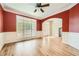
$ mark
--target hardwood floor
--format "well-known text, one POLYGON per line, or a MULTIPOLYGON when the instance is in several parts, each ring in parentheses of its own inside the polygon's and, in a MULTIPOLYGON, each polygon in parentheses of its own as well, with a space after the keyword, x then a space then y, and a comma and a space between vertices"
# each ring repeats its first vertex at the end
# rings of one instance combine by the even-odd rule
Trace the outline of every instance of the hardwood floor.
POLYGON ((31 40, 17 43, 13 43, 7 44, 5 45, 0 53, 3 57, 3 55, 6 56, 10 56, 8 55, 13 56, 38 56, 36 55, 41 56, 42 54, 39 50, 41 42, 41 40, 39 39, 33 39, 35 40, 31 40))
POLYGON ((45 38, 41 39, 36 39, 22 42, 14 43, 12 43, 6 44, 0 52, 0 55, 3 56, 77 56, 75 55, 79 56, 79 50, 76 49, 68 45, 63 43, 61 39, 62 38, 45 38))
POLYGON ((41 46, 40 51, 44 54, 42 55, 49 56, 79 56, 79 50, 76 49, 62 42, 62 38, 56 37, 45 37, 44 39, 43 37, 43 42, 41 46))

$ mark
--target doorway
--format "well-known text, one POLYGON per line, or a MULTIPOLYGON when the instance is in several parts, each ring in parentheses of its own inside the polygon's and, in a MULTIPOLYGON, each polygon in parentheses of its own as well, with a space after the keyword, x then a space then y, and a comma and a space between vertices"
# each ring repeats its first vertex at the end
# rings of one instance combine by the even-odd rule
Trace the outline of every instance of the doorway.
POLYGON ((60 18, 53 18, 49 19, 44 22, 43 23, 43 35, 45 36, 49 36, 62 37, 62 19, 60 18))

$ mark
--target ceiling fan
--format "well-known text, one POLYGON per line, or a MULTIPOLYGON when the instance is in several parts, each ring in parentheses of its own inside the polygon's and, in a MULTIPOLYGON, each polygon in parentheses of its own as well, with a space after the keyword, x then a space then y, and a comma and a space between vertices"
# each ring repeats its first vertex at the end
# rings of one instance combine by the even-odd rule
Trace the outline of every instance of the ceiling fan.
MULTIPOLYGON (((48 4, 43 4, 42 6, 42 3, 36 3, 36 7, 39 8, 42 13, 44 13, 44 10, 42 8, 44 7, 48 7, 50 5, 48 4)), ((37 12, 37 8, 36 10, 35 8, 34 13, 37 12)))

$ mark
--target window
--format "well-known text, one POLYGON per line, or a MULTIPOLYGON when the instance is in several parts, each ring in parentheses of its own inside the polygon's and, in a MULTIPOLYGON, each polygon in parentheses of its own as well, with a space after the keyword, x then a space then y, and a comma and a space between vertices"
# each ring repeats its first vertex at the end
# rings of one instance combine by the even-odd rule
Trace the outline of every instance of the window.
POLYGON ((17 23, 16 21, 17 25, 16 28, 17 26, 17 32, 18 36, 27 37, 25 38, 29 37, 31 38, 31 37, 36 35, 36 20, 25 18, 26 17, 17 16, 17 23))

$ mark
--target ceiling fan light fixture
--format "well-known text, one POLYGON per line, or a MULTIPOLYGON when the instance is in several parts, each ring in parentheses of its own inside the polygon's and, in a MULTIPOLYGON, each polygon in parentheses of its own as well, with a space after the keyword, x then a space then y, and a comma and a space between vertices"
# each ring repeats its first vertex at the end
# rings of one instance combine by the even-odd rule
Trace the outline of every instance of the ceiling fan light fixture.
MULTIPOLYGON (((44 10, 41 8, 46 7, 47 7, 51 4, 46 4, 42 5, 42 3, 36 3, 36 7, 39 8, 42 13, 44 13, 44 10)), ((36 8, 34 11, 34 14, 37 10, 36 8)))

